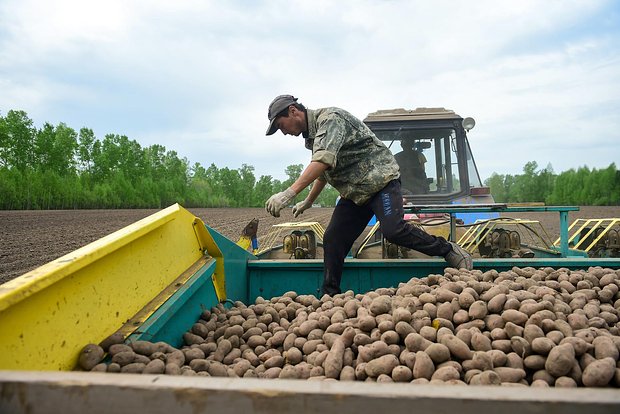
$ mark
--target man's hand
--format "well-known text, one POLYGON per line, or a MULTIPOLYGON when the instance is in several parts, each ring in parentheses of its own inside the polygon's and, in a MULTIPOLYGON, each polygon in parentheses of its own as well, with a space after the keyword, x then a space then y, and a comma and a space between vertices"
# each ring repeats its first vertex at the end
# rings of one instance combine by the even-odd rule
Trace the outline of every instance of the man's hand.
POLYGON ((296 204, 292 209, 293 214, 295 218, 296 218, 306 210, 312 207, 312 202, 307 198, 302 201, 296 204))
POLYGON ((266 211, 270 213, 273 217, 280 217, 280 211, 289 203, 293 200, 296 194, 290 187, 284 191, 273 195, 269 198, 265 204, 266 211))

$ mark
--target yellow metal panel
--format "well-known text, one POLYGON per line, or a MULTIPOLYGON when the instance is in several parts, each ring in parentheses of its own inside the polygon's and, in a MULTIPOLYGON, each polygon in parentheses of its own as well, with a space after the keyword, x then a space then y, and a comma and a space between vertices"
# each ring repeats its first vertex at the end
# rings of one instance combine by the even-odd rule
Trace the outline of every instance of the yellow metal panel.
POLYGON ((159 212, 0 286, 0 369, 53 370, 66 370, 74 368, 81 348, 88 342, 97 343, 116 330, 207 252, 217 260, 220 291, 224 289, 223 259, 220 251, 200 220, 177 204, 159 212))

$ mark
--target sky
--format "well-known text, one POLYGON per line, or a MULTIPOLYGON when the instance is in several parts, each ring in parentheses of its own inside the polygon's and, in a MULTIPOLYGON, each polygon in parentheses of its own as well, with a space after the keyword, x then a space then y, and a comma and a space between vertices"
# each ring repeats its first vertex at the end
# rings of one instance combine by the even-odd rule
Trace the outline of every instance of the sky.
POLYGON ((551 164, 556 173, 579 167, 604 168, 614 162, 620 167, 620 1, 590 0, 363 1, 327 1, 91 0, 0 0, 0 114, 24 109, 37 127, 63 122, 74 129, 91 128, 99 139, 110 133, 125 135, 146 147, 158 143, 195 163, 235 169, 246 163, 254 167, 256 178, 265 175, 284 180, 286 165, 309 163, 310 155, 299 136, 266 135, 268 105, 277 94, 294 94, 307 108, 342 107, 362 119, 370 112, 389 108, 444 107, 477 120, 468 138, 483 181, 493 173, 518 175, 528 161, 536 161, 541 169, 551 164))

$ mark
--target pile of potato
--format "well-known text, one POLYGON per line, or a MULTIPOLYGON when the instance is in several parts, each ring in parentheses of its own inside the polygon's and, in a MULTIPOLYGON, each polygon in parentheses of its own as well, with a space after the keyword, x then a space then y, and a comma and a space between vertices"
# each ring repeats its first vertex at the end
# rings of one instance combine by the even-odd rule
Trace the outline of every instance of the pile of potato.
POLYGON ((88 344, 81 354, 80 365, 84 370, 158 374, 327 380, 529 386, 544 387, 620 387, 620 322, 620 270, 593 268, 586 270, 515 268, 507 272, 445 269, 445 274, 413 279, 394 288, 381 288, 362 295, 351 292, 319 298, 290 292, 270 300, 259 298, 250 307, 236 301, 230 310, 221 305, 204 312, 184 338, 186 346, 177 350, 168 344, 141 341, 125 344, 121 336, 112 336, 99 345, 88 344), (101 363, 107 351, 112 362, 101 363))

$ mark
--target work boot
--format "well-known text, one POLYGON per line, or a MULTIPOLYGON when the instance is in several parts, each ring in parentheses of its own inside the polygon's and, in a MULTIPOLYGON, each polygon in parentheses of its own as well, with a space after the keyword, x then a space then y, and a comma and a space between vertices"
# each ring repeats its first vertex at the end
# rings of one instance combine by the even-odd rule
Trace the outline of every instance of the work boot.
POLYGON ((446 262, 452 267, 458 269, 464 268, 468 270, 473 270, 473 261, 471 255, 457 244, 453 242, 449 242, 452 248, 452 249, 445 257, 446 262))

